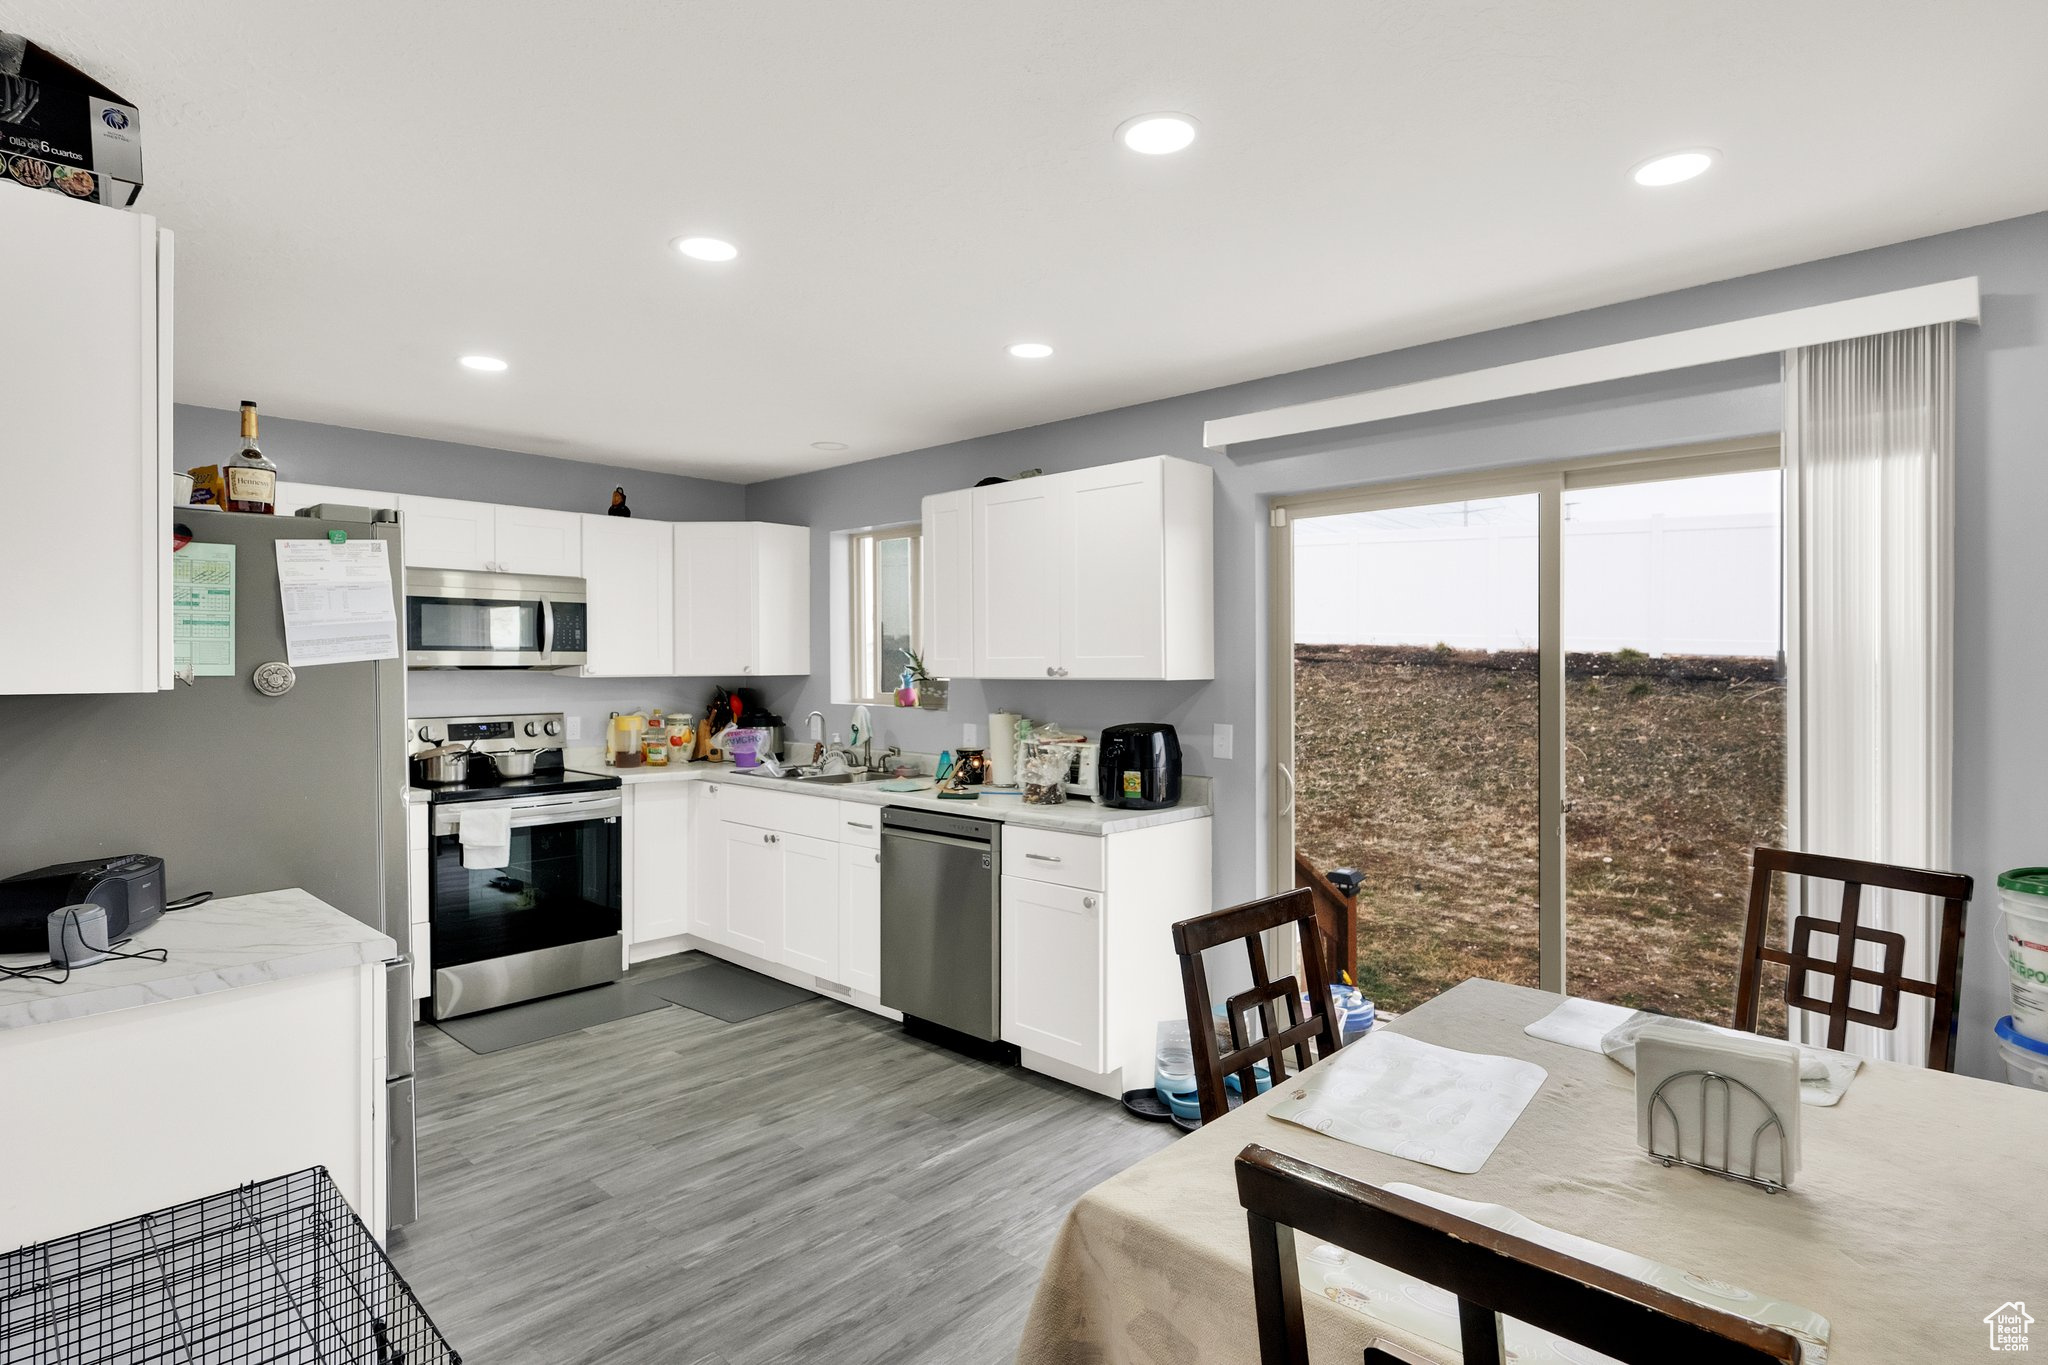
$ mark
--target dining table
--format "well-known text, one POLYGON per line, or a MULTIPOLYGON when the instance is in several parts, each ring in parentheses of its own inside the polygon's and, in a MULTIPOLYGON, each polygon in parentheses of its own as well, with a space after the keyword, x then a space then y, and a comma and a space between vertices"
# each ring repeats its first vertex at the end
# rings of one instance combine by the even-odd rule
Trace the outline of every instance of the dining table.
MULTIPOLYGON (((1234 1158, 1255 1143, 1376 1186, 1402 1182, 1462 1199, 1502 1205, 1532 1220, 1748 1293, 1810 1309, 1828 1320, 1827 1365, 1943 1365, 1986 1358, 1991 1316, 2030 1301, 2043 1321, 2041 1349, 2048 1349, 2048 1092, 1899 1064, 1867 1061, 1834 1106, 1800 1105, 1804 1158, 1791 1188, 1775 1192, 1652 1159, 1638 1145, 1634 1073, 1608 1056, 1532 1037, 1523 1031, 1565 1000, 1562 995, 1475 978, 1378 1027, 1451 1049, 1534 1062, 1548 1074, 1479 1171, 1464 1175, 1352 1144, 1269 1115, 1268 1109, 1301 1089, 1295 1076, 1090 1190, 1069 1211, 1047 1258, 1016 1358, 1020 1365, 1238 1365, 1258 1361, 1247 1222, 1236 1192, 1234 1158)), ((1332 1250, 1295 1238, 1313 1360, 1354 1361, 1378 1337, 1435 1360, 1457 1360, 1456 1338, 1403 1330, 1374 1315, 1371 1296, 1332 1289, 1332 1250)), ((1342 1048, 1315 1067, 1342 1065, 1342 1048)))

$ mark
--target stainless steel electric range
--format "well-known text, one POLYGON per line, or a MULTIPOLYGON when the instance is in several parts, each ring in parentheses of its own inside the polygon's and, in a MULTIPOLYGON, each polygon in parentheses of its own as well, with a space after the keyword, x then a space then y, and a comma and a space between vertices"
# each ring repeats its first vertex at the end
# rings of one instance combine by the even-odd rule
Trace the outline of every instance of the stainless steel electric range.
POLYGON ((414 782, 430 792, 429 913, 433 974, 431 1006, 434 1018, 448 1018, 609 982, 623 975, 621 783, 618 776, 565 769, 560 744, 564 726, 559 712, 420 718, 408 722, 408 756, 449 745, 468 745, 467 775, 454 782, 425 785, 416 766, 414 782))

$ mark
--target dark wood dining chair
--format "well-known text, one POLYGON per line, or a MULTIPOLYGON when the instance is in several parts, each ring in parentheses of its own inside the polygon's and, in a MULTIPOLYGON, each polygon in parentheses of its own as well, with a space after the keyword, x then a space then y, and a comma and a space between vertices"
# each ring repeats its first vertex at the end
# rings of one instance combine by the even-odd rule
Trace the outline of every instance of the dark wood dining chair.
MULTIPOLYGON (((1498 1365, 1506 1359, 1500 1321, 1507 1316, 1630 1365, 1797 1365, 1803 1352, 1797 1337, 1671 1294, 1647 1283, 1253 1144, 1242 1149, 1234 1164, 1240 1201, 1247 1213, 1261 1365, 1309 1365, 1303 1305, 1292 1236, 1295 1229, 1448 1291, 1457 1297, 1463 1361, 1468 1365, 1498 1365)), ((1378 1341, 1364 1353, 1365 1365, 1409 1365, 1422 1359, 1378 1341)))
POLYGON ((1764 963, 1785 966, 1784 1004, 1827 1017, 1827 1048, 1843 1049, 1850 1022, 1885 1030, 1897 1028, 1901 994, 1919 995, 1933 1001, 1928 1067, 1952 1072, 1966 909, 1973 892, 1973 879, 1965 875, 1761 847, 1754 850, 1752 879, 1736 995, 1733 1027, 1756 1032, 1764 963), (1938 959, 1930 982, 1903 974, 1905 937, 1860 923, 1861 891, 1865 885, 1921 895, 1942 901, 1938 959), (1792 919, 1786 949, 1768 942, 1773 873, 1842 883, 1839 920, 1802 913, 1792 919), (1851 990, 1857 982, 1875 987, 1879 995, 1874 1010, 1851 1006, 1851 990), (1877 968, 1855 965, 1855 945, 1876 944, 1882 956, 1877 968), (1807 992, 1809 972, 1833 978, 1825 996, 1807 992), (1817 936, 1833 940, 1833 951, 1822 957, 1812 952, 1817 936))
POLYGON ((1255 1065, 1263 1061, 1269 1065, 1271 1083, 1276 1087, 1287 1074, 1284 1052, 1294 1050, 1299 1071, 1311 1066, 1310 1043, 1315 1043, 1318 1057, 1331 1055, 1340 1045, 1341 1032, 1334 1019, 1315 906, 1309 891, 1298 889, 1175 923, 1171 930, 1180 961, 1201 1114, 1205 1124, 1225 1115, 1230 1107, 1225 1077, 1236 1074, 1243 1097, 1257 1095, 1255 1065), (1230 1051, 1221 1051, 1203 953, 1208 949, 1241 940, 1247 949, 1253 985, 1224 1001, 1230 1051), (1300 977, 1270 978, 1262 934, 1291 925, 1297 930, 1300 977), (1304 1012, 1301 997, 1305 990, 1311 1006, 1304 1012), (1255 1010, 1259 1027, 1250 1025, 1255 1010))

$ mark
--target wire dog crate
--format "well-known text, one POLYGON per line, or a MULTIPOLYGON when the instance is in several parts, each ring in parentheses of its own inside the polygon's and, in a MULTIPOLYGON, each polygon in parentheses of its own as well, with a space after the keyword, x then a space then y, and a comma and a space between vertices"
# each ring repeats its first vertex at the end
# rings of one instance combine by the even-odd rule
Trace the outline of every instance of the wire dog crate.
POLYGON ((0 1365, 388 1365, 458 1365, 460 1360, 322 1167, 315 1167, 0 1255, 0 1365))

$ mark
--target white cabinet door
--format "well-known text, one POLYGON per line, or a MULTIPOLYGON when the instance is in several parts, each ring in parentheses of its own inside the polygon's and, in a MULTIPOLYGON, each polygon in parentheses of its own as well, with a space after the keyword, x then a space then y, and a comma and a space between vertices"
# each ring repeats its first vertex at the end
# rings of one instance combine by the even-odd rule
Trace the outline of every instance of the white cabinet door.
POLYGON ((648 782, 630 786, 627 810, 631 897, 627 928, 628 946, 683 934, 689 930, 687 879, 692 860, 690 820, 693 782, 648 782))
POLYGON ((975 676, 986 678, 1057 677, 1061 659, 1061 563, 1066 530, 1063 489, 1057 477, 1019 480, 972 491, 974 612, 978 632, 975 676))
MULTIPOLYGON (((0 321, 0 452, 11 508, 0 543, 0 571, 12 585, 0 607, 0 694, 152 692, 170 684, 170 545, 169 238, 161 265, 154 218, 9 186, 0 187, 0 255, 9 265, 0 321)), ((235 427, 222 417, 217 446, 185 453, 191 466, 209 463, 230 452, 235 427)))
POLYGON ((834 842, 804 836, 778 833, 774 836, 783 860, 782 963, 832 981, 839 981, 841 958, 839 912, 840 847, 834 842))
POLYGON ((977 668, 974 604, 973 491, 963 490, 922 499, 922 656, 929 672, 938 678, 975 677, 977 668))
POLYGON ((324 503, 366 507, 374 509, 396 509, 399 505, 399 495, 369 490, 280 480, 277 484, 275 511, 280 516, 295 515, 300 509, 324 503))
POLYGON ((402 494, 396 500, 401 517, 401 534, 407 566, 488 572, 496 566, 495 511, 493 504, 402 494))
POLYGON ((752 826, 721 822, 720 832, 727 898, 727 944, 773 962, 782 960, 781 927, 785 898, 783 854, 775 833, 752 826))
POLYGON ((840 974, 838 979, 855 991, 878 997, 880 988, 880 906, 881 902, 880 851, 874 848, 854 845, 840 846, 839 921, 840 974))
POLYGON ((748 673, 772 676, 790 676, 810 673, 811 620, 810 615, 810 530, 806 527, 757 522, 753 527, 755 551, 754 606, 756 615, 754 656, 748 673))
POLYGON ((1058 476, 1066 486, 1064 534, 1061 541, 1061 675, 1082 678, 1156 678, 1165 676, 1162 485, 1162 462, 1156 459, 1120 463, 1058 476))
MULTIPOLYGON (((690 803, 691 846, 690 888, 688 913, 690 933, 715 942, 728 942, 726 861, 722 839, 723 788, 716 782, 695 782, 690 803)), ((642 788, 657 784, 634 784, 642 788)))
POLYGON ((1106 1072, 1104 1013, 1104 896, 1098 892, 1005 876, 1002 880, 1001 1018, 1003 1040, 1091 1072, 1106 1072))
POLYGON ((673 662, 666 672, 685 677, 710 677, 751 672, 756 652, 754 527, 747 523, 680 523, 673 525, 673 662))
POLYGON ((670 524, 598 515, 582 516, 583 572, 588 587, 586 676, 656 677, 670 675, 673 665, 673 542, 670 524))
POLYGON ((571 512, 500 505, 495 508, 495 561, 499 571, 573 577, 582 576, 582 515, 571 512))

